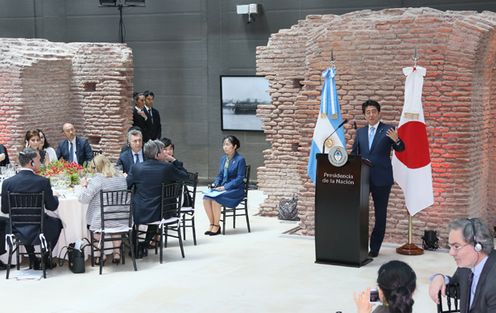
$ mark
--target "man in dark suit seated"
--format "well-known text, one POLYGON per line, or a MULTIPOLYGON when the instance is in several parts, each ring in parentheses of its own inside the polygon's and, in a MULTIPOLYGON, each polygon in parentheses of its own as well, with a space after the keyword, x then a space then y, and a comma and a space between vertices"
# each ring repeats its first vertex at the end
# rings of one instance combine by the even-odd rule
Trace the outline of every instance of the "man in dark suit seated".
POLYGON ((429 295, 435 303, 439 303, 438 294, 439 290, 445 297, 447 284, 459 284, 460 292, 460 313, 492 313, 496 312, 496 252, 494 249, 494 239, 488 227, 478 218, 471 219, 458 219, 451 222, 448 227, 449 231, 448 244, 450 248, 449 253, 454 259, 458 267, 456 271, 452 277, 446 276, 442 274, 436 274, 431 277, 431 283, 429 289, 429 295))
POLYGON ((145 100, 145 111, 150 121, 149 135, 151 140, 160 139, 161 137, 162 129, 160 115, 159 111, 154 108, 154 103, 155 97, 153 92, 148 90, 144 92, 145 100))
POLYGON ((142 133, 138 130, 133 129, 128 132, 127 138, 129 149, 123 150, 120 154, 119 158, 117 162, 117 166, 122 166, 123 173, 128 173, 133 165, 137 163, 142 163, 144 160, 143 148, 142 133))
MULTIPOLYGON (((19 162, 21 167, 16 175, 5 180, 2 186, 2 212, 7 214, 9 213, 7 192, 30 193, 44 192, 45 210, 55 211, 58 207, 59 203, 58 199, 53 193, 50 182, 47 178, 35 174, 41 165, 39 152, 30 148, 25 148, 19 155, 19 162)), ((38 234, 42 231, 48 243, 53 247, 56 245, 62 228, 62 224, 60 219, 50 216, 45 213, 44 220, 43 231, 31 225, 18 227, 12 230, 17 238, 17 235, 25 245, 26 251, 28 252, 31 265, 36 269, 40 269, 40 260, 36 259, 34 253, 34 245, 40 244, 38 234)), ((46 262, 48 269, 54 266, 46 262)))
MULTIPOLYGON (((5 246, 5 236, 8 223, 8 219, 2 216, 0 216, 0 255, 6 253, 5 246)), ((0 270, 4 270, 7 268, 6 264, 4 264, 0 259, 0 270)))
POLYGON ((393 184, 393 176, 391 160, 391 149, 398 151, 403 151, 405 147, 397 132, 393 126, 381 122, 381 108, 378 102, 371 100, 367 100, 362 105, 362 110, 368 125, 357 130, 355 140, 352 149, 352 154, 361 156, 371 161, 372 165, 369 178, 370 190, 374 204, 375 224, 370 239, 370 257, 377 257, 384 238, 386 226, 387 209, 391 188, 393 184))
MULTIPOLYGON (((188 173, 185 169, 176 165, 178 160, 164 152, 164 144, 158 140, 153 141, 151 140, 145 143, 144 148, 145 161, 144 162, 133 165, 127 177, 127 184, 129 188, 135 186, 135 193, 133 198, 134 206, 134 221, 136 225, 145 224, 160 221, 161 209, 161 189, 162 183, 168 184, 169 183, 185 181, 188 177, 188 173)), ((145 241, 141 246, 146 248, 157 231, 157 226, 153 225, 148 227, 147 233, 145 241)))
POLYGON ((83 138, 76 135, 76 131, 74 127, 71 123, 65 123, 62 129, 64 134, 67 139, 59 142, 56 152, 58 159, 63 159, 69 162, 75 162, 81 165, 92 160, 93 156, 93 152, 91 147, 87 140, 83 138))

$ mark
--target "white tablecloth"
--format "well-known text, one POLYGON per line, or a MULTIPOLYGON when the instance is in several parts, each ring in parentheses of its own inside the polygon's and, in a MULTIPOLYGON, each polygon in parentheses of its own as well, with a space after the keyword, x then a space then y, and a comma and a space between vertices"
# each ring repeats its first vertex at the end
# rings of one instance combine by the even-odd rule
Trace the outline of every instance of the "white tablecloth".
MULTIPOLYGON (((86 218, 86 214, 88 205, 79 202, 77 196, 71 193, 69 193, 64 196, 59 196, 59 206, 57 210, 53 211, 47 211, 47 214, 58 218, 62 221, 63 227, 57 244, 53 249, 52 256, 58 257, 63 247, 69 244, 86 237, 89 239, 89 233, 87 229, 86 218)), ((89 246, 86 252, 89 253, 89 246)))
MULTIPOLYGON (((73 193, 69 193, 65 191, 61 191, 59 198, 59 206, 57 210, 53 211, 46 210, 47 214, 61 219, 63 226, 57 245, 53 249, 52 256, 58 257, 62 248, 66 246, 70 243, 75 242, 84 238, 90 238, 86 222, 86 214, 88 205, 80 203, 77 196, 73 193)), ((7 252, 4 255, 0 256, 0 260, 7 262, 7 252)), ((86 254, 90 254, 90 249, 88 246, 85 250, 86 254)), ((4 214, 0 212, 2 216, 9 216, 4 214)))

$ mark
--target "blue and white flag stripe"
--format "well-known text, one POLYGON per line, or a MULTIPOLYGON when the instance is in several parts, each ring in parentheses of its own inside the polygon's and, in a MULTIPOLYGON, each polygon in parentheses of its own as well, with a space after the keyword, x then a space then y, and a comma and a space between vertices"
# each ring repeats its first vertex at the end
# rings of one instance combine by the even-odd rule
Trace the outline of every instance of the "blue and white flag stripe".
MULTIPOLYGON (((335 77, 336 71, 335 67, 326 69, 322 74, 324 78, 324 82, 322 90, 319 114, 314 131, 307 169, 308 174, 312 182, 315 183, 316 175, 316 153, 324 153, 327 151, 322 151, 325 139, 337 128, 342 121, 342 117, 336 89, 335 77)), ((334 144, 333 146, 340 146, 345 147, 345 140, 343 128, 340 128, 331 138, 334 144)))

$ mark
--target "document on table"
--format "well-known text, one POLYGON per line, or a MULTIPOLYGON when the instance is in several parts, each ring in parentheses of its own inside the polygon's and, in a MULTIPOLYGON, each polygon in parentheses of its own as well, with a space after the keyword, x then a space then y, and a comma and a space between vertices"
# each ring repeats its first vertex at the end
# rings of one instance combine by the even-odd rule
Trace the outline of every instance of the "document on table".
POLYGON ((225 190, 223 191, 214 190, 212 189, 213 190, 209 190, 205 192, 204 191, 204 195, 211 197, 216 197, 221 194, 225 192, 225 190))

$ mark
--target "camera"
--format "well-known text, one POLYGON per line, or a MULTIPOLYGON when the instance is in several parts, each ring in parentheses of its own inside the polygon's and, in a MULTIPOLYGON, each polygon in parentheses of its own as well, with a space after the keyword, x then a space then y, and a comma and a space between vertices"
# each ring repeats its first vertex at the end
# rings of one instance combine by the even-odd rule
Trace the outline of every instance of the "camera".
POLYGON ((370 292, 370 297, 369 302, 374 303, 376 302, 380 302, 378 290, 376 289, 371 289, 370 292))

